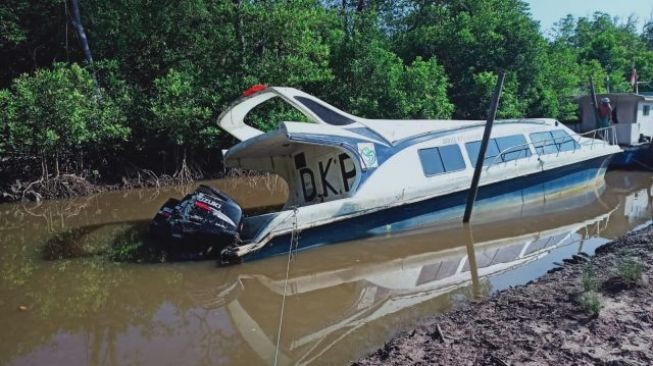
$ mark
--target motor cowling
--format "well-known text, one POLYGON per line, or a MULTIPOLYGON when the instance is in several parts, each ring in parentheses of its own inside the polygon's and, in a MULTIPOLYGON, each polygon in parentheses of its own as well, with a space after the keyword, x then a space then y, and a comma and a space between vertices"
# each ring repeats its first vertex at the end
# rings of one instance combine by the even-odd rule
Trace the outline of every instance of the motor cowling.
POLYGON ((239 234, 242 227, 242 219, 243 215, 241 207, 232 199, 222 192, 206 185, 201 185, 198 189, 184 197, 181 201, 174 199, 169 199, 159 210, 150 224, 150 232, 161 244, 173 249, 195 252, 202 252, 216 250, 216 253, 223 248, 239 241, 239 234))

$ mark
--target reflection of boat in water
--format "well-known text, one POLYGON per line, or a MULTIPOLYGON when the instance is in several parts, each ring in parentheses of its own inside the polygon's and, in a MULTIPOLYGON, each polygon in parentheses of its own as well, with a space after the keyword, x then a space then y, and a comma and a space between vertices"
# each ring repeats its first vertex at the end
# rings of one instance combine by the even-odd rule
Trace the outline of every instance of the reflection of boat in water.
MULTIPOLYGON (((488 277, 526 266, 555 250, 580 243, 584 237, 598 234, 608 222, 615 208, 596 200, 592 192, 569 199, 540 205, 536 209, 544 212, 537 216, 525 217, 521 220, 522 234, 515 229, 513 220, 476 225, 472 234, 467 227, 456 227, 445 230, 428 230, 408 235, 391 236, 373 239, 375 248, 383 246, 383 252, 371 256, 370 249, 363 241, 359 246, 361 255, 353 254, 353 258, 362 258, 352 265, 352 257, 342 258, 336 265, 327 252, 301 254, 301 260, 294 262, 292 274, 288 279, 259 273, 238 275, 231 283, 225 284, 208 307, 225 307, 241 336, 264 362, 272 363, 275 348, 278 322, 279 304, 287 296, 284 323, 287 334, 282 338, 281 363, 308 364, 326 354, 339 353, 349 350, 346 339, 370 336, 369 327, 375 328, 375 322, 385 323, 390 315, 429 305, 427 313, 432 314, 435 309, 446 310, 456 296, 467 297, 491 291, 488 277), (328 258, 328 263, 316 268, 315 263, 328 258), (564 211, 572 206, 581 210, 564 211)), ((352 359, 361 354, 351 354, 352 359)))
POLYGON ((628 228, 632 229, 651 221, 652 217, 651 206, 653 182, 650 173, 642 172, 624 172, 616 171, 606 176, 606 181, 609 195, 618 201, 619 206, 617 215, 615 215, 603 233, 604 237, 612 239, 624 234, 624 228, 628 228))

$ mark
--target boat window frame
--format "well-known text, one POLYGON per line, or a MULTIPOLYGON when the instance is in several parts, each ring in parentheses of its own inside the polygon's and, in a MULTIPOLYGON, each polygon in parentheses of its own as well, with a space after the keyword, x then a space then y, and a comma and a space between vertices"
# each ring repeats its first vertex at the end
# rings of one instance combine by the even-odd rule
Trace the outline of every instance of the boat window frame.
POLYGON ((528 137, 535 149, 536 154, 539 156, 555 154, 572 151, 580 150, 582 147, 568 132, 563 129, 554 129, 550 130, 534 132, 530 133, 528 137), (548 134, 549 138, 545 140, 542 140, 535 142, 532 135, 542 135, 544 134, 548 134), (567 143, 570 142, 574 144, 573 149, 568 149, 562 150, 562 145, 567 143), (555 151, 548 152, 544 152, 544 148, 550 146, 555 146, 555 151), (566 135, 561 137, 555 137, 554 132, 566 135), (543 149, 541 153, 539 149, 543 149), (539 147, 538 144, 543 144, 539 147))
MULTIPOLYGON (((475 141, 470 141, 465 143, 465 149, 472 167, 475 169, 478 157, 478 153, 480 150, 481 140, 477 140, 475 141), (478 149, 477 147, 474 155, 470 151, 470 146, 478 144, 478 149)), ((488 142, 488 149, 486 150, 486 154, 484 158, 483 166, 485 166, 492 162, 501 152, 495 139, 496 138, 491 138, 488 142), (488 155, 488 152, 492 149, 490 148, 494 148, 496 152, 494 155, 488 155)))
POLYGON ((651 105, 652 104, 643 104, 642 113, 643 116, 648 116, 650 115, 651 105))
POLYGON ((502 162, 508 162, 516 160, 524 159, 528 158, 532 156, 532 152, 529 145, 527 138, 524 134, 513 134, 515 135, 501 136, 495 138, 497 146, 499 149, 499 153, 502 162), (508 139, 511 138, 520 138, 520 143, 518 144, 507 147, 504 150, 499 142, 500 139, 508 139), (507 158, 508 154, 521 154, 525 151, 524 156, 519 156, 515 158, 507 158))
POLYGON ((552 137, 553 137, 559 153, 580 150, 582 146, 574 139, 565 130, 561 129, 550 130, 552 137), (573 149, 568 149, 562 150, 562 145, 570 142, 574 144, 573 149), (560 137, 556 137, 554 133, 564 134, 565 136, 560 137), (558 141, 562 139, 562 142, 558 142, 558 141))
POLYGON ((535 153, 539 156, 546 155, 555 154, 559 153, 559 149, 556 144, 555 140, 552 135, 550 130, 546 130, 548 131, 543 131, 533 132, 529 134, 529 138, 535 149, 535 153), (533 137, 535 135, 544 135, 548 135, 546 139, 536 141, 533 137), (545 152, 545 149, 550 146, 554 147, 555 151, 545 152), (539 152, 541 148, 542 152, 539 152))
POLYGON ((450 144, 448 145, 444 145, 431 147, 427 147, 418 149, 418 155, 424 176, 427 177, 431 177, 435 176, 454 172, 463 171, 467 169, 467 165, 463 155, 462 150, 458 144, 450 144), (462 167, 450 170, 447 170, 447 165, 445 163, 440 150, 442 148, 455 148, 455 151, 457 151, 460 162, 462 163, 462 167), (426 158, 431 157, 424 154, 429 153, 432 151, 435 151, 439 160, 439 163, 443 170, 439 172, 431 173, 427 172, 427 167, 424 163, 426 158))
MULTIPOLYGON (((488 142, 488 150, 486 150, 486 154, 484 159, 483 166, 492 165, 492 162, 505 163, 529 158, 534 155, 530 147, 529 141, 526 135, 522 133, 523 134, 517 134, 493 137, 488 142), (520 137, 523 139, 523 143, 502 149, 499 144, 498 139, 514 138, 515 137, 520 137), (515 158, 505 158, 509 154, 519 153, 522 151, 526 151, 525 155, 515 158), (494 147, 496 153, 492 155, 488 155, 490 147, 494 147), (498 156, 501 160, 496 160, 498 156), (511 149, 516 148, 515 151, 511 149)), ((470 141, 465 143, 465 149, 473 168, 476 168, 476 161, 478 158, 478 149, 480 149, 481 140, 477 140, 475 141, 470 141), (477 143, 479 148, 475 148, 475 155, 470 150, 470 146, 476 145, 477 143)))

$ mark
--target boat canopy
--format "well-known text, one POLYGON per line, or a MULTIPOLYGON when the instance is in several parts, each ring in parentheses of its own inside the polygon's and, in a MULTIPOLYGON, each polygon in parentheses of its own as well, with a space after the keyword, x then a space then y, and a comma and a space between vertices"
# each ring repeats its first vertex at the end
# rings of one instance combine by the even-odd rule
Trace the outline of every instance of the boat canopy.
POLYGON ((244 119, 249 112, 259 105, 278 96, 298 110, 312 122, 323 125, 331 125, 342 126, 356 123, 359 118, 351 115, 336 108, 321 100, 299 90, 293 88, 281 87, 268 87, 260 92, 256 93, 249 97, 241 98, 220 115, 218 120, 221 127, 239 140, 243 141, 254 137, 263 134, 263 132, 245 124, 244 119))
MULTIPOLYGON (((296 89, 287 87, 268 87, 261 91, 239 99, 219 116, 218 120, 219 126, 242 142, 264 134, 264 132, 245 124, 244 120, 248 113, 261 104, 275 97, 279 97, 299 111, 318 127, 305 131, 313 133, 336 135, 356 134, 360 137, 365 136, 377 143, 389 146, 398 144, 408 139, 428 134, 464 128, 481 126, 485 125, 485 120, 402 120, 368 119, 351 115, 315 97, 296 89)), ((552 119, 538 119, 529 121, 551 124, 557 122, 552 119)), ((517 120, 503 120, 495 123, 506 123, 517 122, 517 120)), ((293 130, 297 131, 301 128, 294 125, 293 130)), ((312 124, 302 123, 304 127, 312 124)))

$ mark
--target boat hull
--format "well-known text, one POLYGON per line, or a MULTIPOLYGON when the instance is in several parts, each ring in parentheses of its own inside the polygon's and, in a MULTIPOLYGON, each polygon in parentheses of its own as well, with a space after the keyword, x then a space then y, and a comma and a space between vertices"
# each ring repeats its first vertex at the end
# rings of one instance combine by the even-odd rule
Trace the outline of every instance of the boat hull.
MULTIPOLYGON (((454 193, 377 211, 368 214, 307 229, 301 231, 297 245, 297 250, 304 250, 321 246, 408 230, 462 216, 467 196, 468 189, 454 193)), ((545 200, 596 183, 598 179, 603 184, 603 177, 611 157, 605 156, 566 166, 480 187, 475 206, 475 212, 481 211, 498 210, 521 205, 525 203, 545 200)), ((286 234, 274 238, 259 250, 247 254, 240 258, 241 261, 249 261, 289 253, 291 234, 286 234)), ((222 259, 226 262, 232 262, 234 258, 222 259)))
POLYGON ((644 145, 623 147, 623 153, 615 154, 608 167, 611 169, 619 169, 621 168, 650 170, 653 165, 653 150, 651 150, 651 144, 649 143, 644 145))

